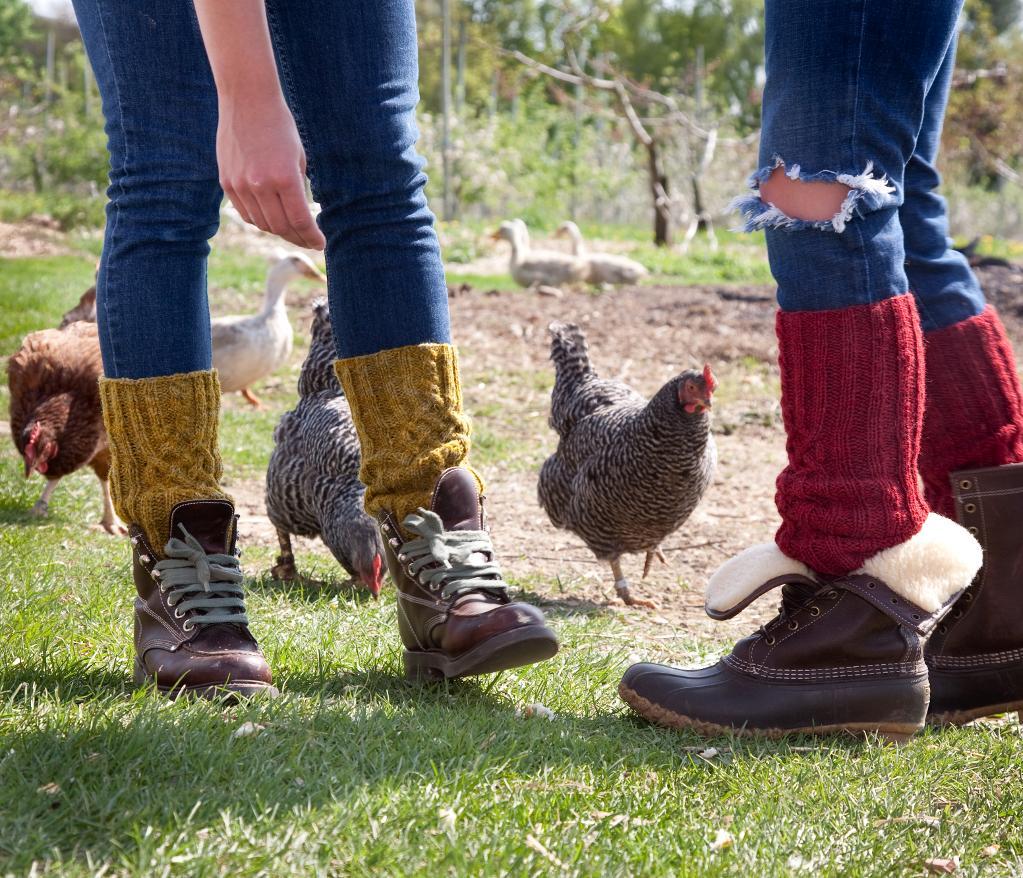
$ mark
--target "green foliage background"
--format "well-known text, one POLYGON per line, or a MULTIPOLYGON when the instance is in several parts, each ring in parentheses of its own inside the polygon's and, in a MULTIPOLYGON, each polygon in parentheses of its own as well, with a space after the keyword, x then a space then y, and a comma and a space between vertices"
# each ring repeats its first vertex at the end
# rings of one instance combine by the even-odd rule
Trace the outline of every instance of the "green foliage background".
MULTIPOLYGON (((648 224, 650 210, 644 161, 608 96, 589 95, 581 105, 574 89, 538 76, 497 49, 517 49, 545 63, 565 67, 572 56, 584 59, 593 70, 612 70, 676 97, 688 110, 733 140, 757 130, 762 76, 763 0, 451 0, 454 46, 453 186, 457 218, 482 220, 515 214, 544 227, 570 216, 589 223, 648 224)), ((0 1, 0 217, 41 210, 68 226, 99 223, 107 163, 98 93, 87 84, 84 51, 78 39, 58 40, 54 79, 46 81, 45 23, 35 19, 24 0, 0 1)), ((960 72, 981 71, 973 81, 955 88, 947 117, 943 163, 956 222, 1002 236, 1023 236, 1023 30, 1020 25, 1020 0, 968 0, 958 62, 960 72)), ((431 197, 439 204, 440 171, 441 43, 440 0, 416 0, 419 19, 422 148, 429 161, 431 197)), ((739 149, 721 150, 707 177, 707 199, 713 212, 721 212, 755 161, 755 142, 739 149)), ((677 194, 685 185, 693 154, 676 144, 666 158, 677 194)))

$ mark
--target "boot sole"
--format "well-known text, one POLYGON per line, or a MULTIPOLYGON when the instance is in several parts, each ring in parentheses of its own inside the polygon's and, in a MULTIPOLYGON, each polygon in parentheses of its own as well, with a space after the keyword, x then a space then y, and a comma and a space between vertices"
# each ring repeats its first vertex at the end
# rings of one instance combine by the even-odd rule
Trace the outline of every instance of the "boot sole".
POLYGON ((182 697, 201 698, 211 700, 236 701, 263 695, 275 697, 280 693, 273 685, 254 680, 239 680, 216 684, 188 685, 169 685, 156 683, 154 679, 136 659, 133 674, 135 684, 139 687, 151 686, 160 694, 173 700, 182 697))
MULTIPOLYGON (((1023 711, 1023 701, 1019 700, 1010 702, 958 711, 947 711, 927 715, 926 724, 938 727, 945 726, 962 726, 978 719, 993 715, 1023 711)), ((1023 722, 1023 714, 1018 717, 1023 722)))
POLYGON ((559 644, 553 631, 544 625, 533 625, 508 631, 490 638, 467 652, 455 658, 451 658, 439 650, 423 651, 404 650, 405 675, 410 679, 435 681, 493 673, 508 669, 537 663, 551 658, 558 652, 559 644))
POLYGON ((669 728, 694 731, 703 736, 734 736, 775 740, 794 735, 821 735, 850 734, 858 736, 873 733, 892 744, 904 744, 924 726, 907 723, 879 723, 859 722, 791 728, 755 728, 744 726, 740 727, 717 724, 676 713, 649 701, 621 683, 618 688, 619 695, 636 713, 655 724, 669 728))

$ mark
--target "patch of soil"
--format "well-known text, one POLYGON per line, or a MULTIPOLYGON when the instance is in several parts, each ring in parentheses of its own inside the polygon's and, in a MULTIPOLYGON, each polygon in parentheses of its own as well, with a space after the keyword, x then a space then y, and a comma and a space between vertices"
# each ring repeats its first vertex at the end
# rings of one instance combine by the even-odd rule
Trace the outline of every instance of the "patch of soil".
MULTIPOLYGON (((478 429, 514 439, 527 451, 485 467, 491 526, 507 572, 528 581, 551 612, 619 612, 643 639, 684 629, 695 634, 712 625, 703 611, 703 587, 708 575, 728 557, 750 544, 771 539, 778 522, 773 500, 774 480, 784 461, 784 439, 777 417, 778 406, 768 379, 775 370, 774 302, 771 290, 760 287, 690 287, 642 286, 599 294, 568 292, 560 299, 519 292, 459 296, 451 302, 453 330, 460 348, 467 409, 488 413, 475 418, 478 429), (681 370, 710 362, 729 397, 715 412, 719 465, 716 479, 692 517, 664 545, 669 565, 655 564, 647 581, 640 582, 643 557, 629 557, 622 563, 637 593, 659 604, 658 611, 624 608, 615 595, 610 567, 595 559, 577 536, 554 528, 536 500, 536 472, 557 441, 546 422, 553 377, 546 326, 553 320, 577 322, 586 332, 594 365, 600 374, 621 379, 648 396, 681 370)), ((718 637, 730 626, 714 625, 718 637)))
POLYGON ((65 235, 54 221, 47 217, 33 217, 14 224, 0 221, 0 257, 9 258, 21 258, 66 255, 74 252, 67 244, 65 235))
MULTIPOLYGON (((453 332, 460 349, 466 406, 474 415, 492 530, 506 572, 521 580, 552 616, 575 613, 615 613, 631 628, 622 638, 677 651, 678 634, 720 641, 740 636, 771 616, 778 600, 768 596, 731 623, 713 623, 703 612, 703 590, 708 576, 724 561, 747 546, 772 539, 779 522, 774 503, 774 482, 786 459, 778 404, 773 290, 768 287, 691 287, 645 286, 598 294, 567 291, 561 299, 524 292, 465 291, 451 300, 453 332), (574 321, 587 332, 593 364, 602 375, 622 379, 648 396, 680 370, 710 361, 723 386, 714 415, 719 461, 717 476, 694 515, 664 545, 669 565, 655 564, 649 578, 641 583, 642 557, 627 557, 623 564, 636 594, 657 601, 658 610, 624 608, 615 595, 609 566, 595 560, 578 538, 552 526, 536 500, 536 474, 544 458, 554 450, 557 439, 546 423, 553 380, 546 327, 553 320, 574 321), (483 436, 502 444, 488 452, 483 436)), ((991 268, 980 271, 989 297, 996 304, 1018 349, 1023 343, 1023 273, 1020 269, 991 268)), ((242 512, 242 534, 247 542, 276 546, 276 537, 263 508, 261 484, 231 486, 242 512)), ((316 540, 304 545, 324 549, 316 540)))

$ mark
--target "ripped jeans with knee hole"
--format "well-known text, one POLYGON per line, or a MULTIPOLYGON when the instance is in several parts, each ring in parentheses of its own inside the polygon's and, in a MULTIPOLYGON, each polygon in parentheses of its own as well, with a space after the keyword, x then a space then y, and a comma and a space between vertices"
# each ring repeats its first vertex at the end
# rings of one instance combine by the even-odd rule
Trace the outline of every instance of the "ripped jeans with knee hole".
POLYGON ((935 166, 954 64, 957 26, 963 0, 766 0, 766 72, 759 168, 750 178, 751 193, 733 202, 744 218, 744 230, 765 230, 771 269, 777 283, 779 307, 786 311, 820 311, 870 303, 912 291, 925 332, 940 329, 981 313, 985 297, 964 256, 951 248, 945 200, 937 192, 941 180, 935 166), (849 191, 836 214, 826 221, 807 221, 790 216, 760 198, 759 187, 776 170, 792 179, 843 183, 849 191))

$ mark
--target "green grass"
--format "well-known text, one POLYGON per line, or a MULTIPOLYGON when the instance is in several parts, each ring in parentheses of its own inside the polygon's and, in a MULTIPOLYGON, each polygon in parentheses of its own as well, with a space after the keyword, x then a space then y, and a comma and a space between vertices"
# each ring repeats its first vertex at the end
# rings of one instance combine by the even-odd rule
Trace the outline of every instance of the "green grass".
MULTIPOLYGON (((960 874, 1002 876, 1023 871, 1023 737, 1015 722, 923 734, 901 749, 852 740, 759 743, 723 738, 712 742, 718 755, 699 755, 707 745, 693 735, 658 730, 632 717, 615 695, 620 673, 635 657, 695 661, 725 647, 687 636, 644 641, 614 612, 549 611, 565 647, 551 663, 482 680, 423 688, 403 680, 392 590, 375 603, 351 589, 324 549, 298 553, 304 582, 285 586, 267 578, 272 548, 247 547, 243 559, 253 627, 273 665, 283 698, 232 706, 193 702, 170 703, 130 685, 132 595, 126 543, 86 528, 101 515, 99 490, 91 472, 76 473, 58 487, 45 521, 27 515, 42 483, 23 479, 19 459, 6 438, 0 448, 0 874, 80 876, 546 875, 673 876, 736 875, 920 876, 928 858, 960 856, 960 874), (533 702, 554 710, 554 719, 520 715, 533 702), (730 833, 735 843, 717 851, 710 845, 719 829, 730 833), (245 722, 261 727, 252 736, 233 736, 245 722)), ((92 272, 88 258, 8 262, 0 273, 0 352, 9 353, 19 332, 53 323, 92 272)), ((273 422, 294 397, 293 371, 282 370, 279 383, 259 390, 268 410, 253 413, 235 396, 226 402, 222 431, 228 482, 256 478, 266 464, 273 422)), ((486 411, 480 451, 490 462, 518 460, 523 425, 501 421, 499 407, 486 411)), ((210 274, 220 297, 254 292, 261 262, 223 257, 210 274)), ((549 375, 510 371, 480 378, 507 393, 549 386, 549 375)), ((548 580, 514 582, 531 596, 556 591, 548 580)))
MULTIPOLYGON (((21 479, 12 452, 4 450, 0 478, 0 873, 70 875, 227 875, 706 875, 747 874, 919 875, 924 859, 960 855, 967 874, 1006 875, 1021 868, 1022 740, 1017 725, 924 734, 903 749, 845 740, 765 744, 718 739, 719 755, 703 759, 696 737, 657 730, 627 715, 614 693, 630 651, 650 649, 613 637, 627 631, 611 615, 553 614, 565 649, 546 665, 481 681, 422 688, 401 679, 392 594, 375 604, 341 585, 335 566, 319 553, 299 556, 311 583, 284 587, 264 577, 270 551, 246 552, 250 613, 285 695, 281 700, 234 706, 164 701, 129 686, 131 592, 124 543, 83 530, 81 523, 99 516, 98 491, 86 473, 70 478, 55 498, 53 516, 43 524, 25 516, 38 486, 21 479), (554 710, 554 720, 516 715, 516 709, 538 701, 554 710), (714 852, 709 845, 721 827, 736 839, 732 848, 714 852), (231 737, 246 721, 264 727, 251 737, 231 737), (994 858, 979 855, 990 843, 1001 846, 994 858)), ((695 647, 684 639, 660 647, 686 654, 695 647)))
POLYGON ((82 293, 93 283, 94 265, 88 258, 75 256, 56 256, 37 259, 0 259, 0 356, 8 356, 17 349, 26 333, 39 329, 58 325, 62 314, 77 303, 82 293))
POLYGON ((56 220, 62 229, 95 228, 103 223, 105 212, 105 198, 89 195, 55 191, 41 193, 17 192, 0 188, 0 221, 15 222, 34 216, 49 216, 56 220))

